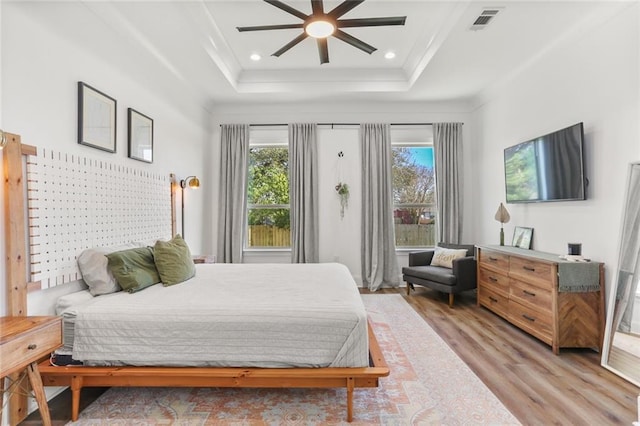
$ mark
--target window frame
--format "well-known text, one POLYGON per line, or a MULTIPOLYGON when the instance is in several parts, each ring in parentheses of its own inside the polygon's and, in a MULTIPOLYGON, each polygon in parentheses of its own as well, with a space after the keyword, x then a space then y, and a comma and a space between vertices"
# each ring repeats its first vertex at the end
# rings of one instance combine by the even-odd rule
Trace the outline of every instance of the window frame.
MULTIPOLYGON (((247 162, 247 192, 245 196, 246 206, 244 214, 245 218, 245 231, 243 240, 243 252, 291 252, 291 242, 286 246, 249 246, 249 213, 251 209, 267 209, 265 210, 287 209, 291 211, 290 203, 286 204, 253 204, 249 203, 249 162, 247 162)), ((249 149, 256 148, 285 148, 289 151, 288 135, 286 130, 284 134, 278 129, 267 130, 269 129, 264 129, 256 131, 252 129, 250 134, 249 149)), ((287 179, 289 179, 289 173, 287 173, 287 179)))
MULTIPOLYGON (((391 149, 404 147, 411 148, 429 148, 434 149, 433 136, 431 128, 426 138, 422 141, 417 141, 415 136, 414 136, 407 140, 398 140, 402 138, 394 138, 392 129, 392 136, 391 149)), ((434 203, 394 203, 392 207, 394 212, 397 210, 412 208, 424 208, 430 211, 437 211, 437 188, 435 182, 435 155, 433 160, 434 178, 434 203)), ((394 231, 394 242, 395 250, 399 252, 406 252, 423 249, 433 248, 437 243, 434 239, 434 245, 407 246, 397 245, 397 237, 394 231)))

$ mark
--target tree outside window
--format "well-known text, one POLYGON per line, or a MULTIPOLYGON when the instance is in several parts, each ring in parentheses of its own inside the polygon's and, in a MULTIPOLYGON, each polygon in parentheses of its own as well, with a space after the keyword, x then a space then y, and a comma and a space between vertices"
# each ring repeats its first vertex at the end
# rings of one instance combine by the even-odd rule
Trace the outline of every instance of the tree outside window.
POLYGON ((433 153, 433 147, 429 145, 412 146, 404 145, 392 145, 392 152, 393 194, 394 204, 394 222, 396 242, 396 247, 429 247, 435 245, 436 193, 433 153))
POLYGON ((288 166, 288 148, 284 146, 252 146, 249 151, 248 186, 248 221, 247 248, 290 248, 290 216, 288 166))

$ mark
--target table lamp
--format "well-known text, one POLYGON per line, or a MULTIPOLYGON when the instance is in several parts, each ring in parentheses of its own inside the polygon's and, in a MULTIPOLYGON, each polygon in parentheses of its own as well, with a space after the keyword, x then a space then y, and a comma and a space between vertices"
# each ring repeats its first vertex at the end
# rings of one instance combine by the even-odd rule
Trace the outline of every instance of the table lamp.
POLYGON ((503 225, 504 223, 508 223, 510 219, 510 215, 503 203, 500 203, 499 207, 495 215, 495 219, 501 223, 500 236, 500 246, 504 246, 504 234, 503 225))

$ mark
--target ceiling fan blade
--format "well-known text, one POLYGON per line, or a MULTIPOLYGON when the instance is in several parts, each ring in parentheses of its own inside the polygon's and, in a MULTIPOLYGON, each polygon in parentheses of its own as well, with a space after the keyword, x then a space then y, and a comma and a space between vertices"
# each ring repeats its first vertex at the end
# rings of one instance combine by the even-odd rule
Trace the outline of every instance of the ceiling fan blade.
POLYGON ((377 50, 376 48, 348 34, 340 30, 336 29, 333 35, 334 37, 339 39, 359 49, 364 51, 369 54, 370 54, 377 50))
POLYGON ((273 6, 278 8, 299 18, 303 20, 306 20, 309 16, 288 5, 280 1, 276 0, 264 0, 265 2, 270 4, 273 6))
POLYGON ((337 19, 356 7, 360 4, 366 0, 346 0, 337 6, 331 11, 327 14, 337 19))
POLYGON ((329 63, 329 58, 328 47, 327 38, 319 38, 317 39, 317 43, 319 54, 320 60, 320 64, 329 63))
POLYGON ((397 25, 404 25, 406 20, 406 16, 401 16, 397 17, 391 17, 369 18, 353 19, 349 19, 337 20, 337 28, 358 27, 388 26, 397 25))
POLYGON ((323 15, 324 13, 323 5, 323 1, 321 0, 311 0, 312 10, 312 14, 315 15, 323 15))
POLYGON ((239 32, 254 31, 272 30, 287 29, 294 29, 303 28, 304 24, 300 23, 298 24, 294 24, 272 25, 257 26, 241 27, 236 27, 239 32))
POLYGON ((304 32, 297 37, 277 51, 270 56, 274 56, 278 57, 299 43, 308 37, 308 35, 304 32))

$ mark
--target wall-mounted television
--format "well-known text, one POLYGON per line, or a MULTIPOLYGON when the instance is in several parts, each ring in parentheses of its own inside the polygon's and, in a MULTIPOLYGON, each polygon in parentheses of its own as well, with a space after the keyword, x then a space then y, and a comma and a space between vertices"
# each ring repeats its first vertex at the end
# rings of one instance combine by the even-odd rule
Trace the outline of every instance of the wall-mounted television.
POLYGON ((521 203, 576 200, 586 200, 584 165, 584 137, 583 122, 504 149, 504 162, 506 193, 506 203, 521 203))

